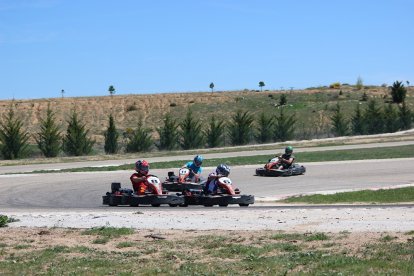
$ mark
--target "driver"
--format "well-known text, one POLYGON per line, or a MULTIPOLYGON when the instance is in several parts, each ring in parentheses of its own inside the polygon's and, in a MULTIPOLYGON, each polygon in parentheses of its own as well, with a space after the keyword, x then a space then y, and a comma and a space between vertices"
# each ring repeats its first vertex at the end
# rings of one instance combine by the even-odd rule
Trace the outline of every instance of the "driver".
POLYGON ((201 166, 203 161, 203 157, 200 155, 196 155, 193 160, 186 163, 182 168, 188 168, 190 171, 190 173, 188 177, 192 182, 197 182, 199 179, 202 171, 202 167, 201 166))
POLYGON ((217 193, 218 186, 217 182, 219 177, 227 177, 230 173, 230 167, 225 164, 221 164, 216 167, 215 171, 214 171, 209 174, 207 181, 204 188, 204 193, 207 194, 213 194, 217 193))
POLYGON ((135 170, 136 172, 131 175, 130 179, 133 187, 134 193, 138 194, 139 195, 143 195, 147 189, 146 178, 148 174, 149 170, 149 163, 145 160, 137 160, 135 164, 135 170))
POLYGON ((279 161, 279 165, 278 169, 281 170, 289 168, 293 163, 295 159, 294 155, 293 154, 293 148, 292 146, 288 146, 285 148, 285 152, 283 155, 279 156, 278 155, 279 161))

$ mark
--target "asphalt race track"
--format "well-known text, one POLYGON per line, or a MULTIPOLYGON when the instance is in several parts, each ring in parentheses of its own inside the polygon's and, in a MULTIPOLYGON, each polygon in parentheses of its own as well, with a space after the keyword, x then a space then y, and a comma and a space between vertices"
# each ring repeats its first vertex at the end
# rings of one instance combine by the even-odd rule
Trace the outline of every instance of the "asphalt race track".
MULTIPOLYGON (((305 175, 289 177, 260 177, 254 175, 256 168, 263 165, 232 167, 230 177, 235 185, 245 194, 254 194, 256 199, 267 198, 279 198, 287 195, 336 191, 346 191, 358 189, 383 188, 388 187, 414 184, 414 158, 407 159, 396 159, 376 160, 309 163, 305 164, 307 171, 305 175)), ((97 209, 105 208, 102 204, 102 195, 109 191, 111 182, 121 182, 124 187, 130 187, 129 177, 132 171, 118 171, 112 172, 53 173, 41 174, 0 175, 0 208, 15 209, 21 208, 74 209, 78 208, 97 209)), ((169 170, 164 170, 151 170, 151 173, 156 175, 163 181, 169 170)), ((213 168, 204 168, 203 177, 207 175, 213 168)))

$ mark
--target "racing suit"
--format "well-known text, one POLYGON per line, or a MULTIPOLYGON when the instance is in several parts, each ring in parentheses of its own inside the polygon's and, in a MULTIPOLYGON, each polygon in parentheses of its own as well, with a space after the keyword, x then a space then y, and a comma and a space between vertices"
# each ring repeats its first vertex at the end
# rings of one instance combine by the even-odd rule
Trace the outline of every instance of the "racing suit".
POLYGON ((201 174, 202 170, 202 167, 200 166, 198 166, 192 161, 185 163, 184 167, 190 169, 190 172, 189 177, 191 180, 191 181, 195 182, 197 177, 201 174))
POLYGON ((279 163, 279 169, 286 169, 290 167, 293 163, 295 159, 294 155, 289 155, 285 153, 280 157, 283 159, 288 160, 292 158, 292 162, 290 163, 282 162, 282 160, 279 161, 280 165, 279 163))
POLYGON ((218 185, 218 178, 219 176, 215 170, 208 175, 208 178, 204 188, 204 193, 207 194, 213 194, 217 193, 218 185))
POLYGON ((131 175, 130 180, 132 184, 134 192, 139 195, 143 195, 147 189, 148 187, 146 183, 146 175, 136 172, 131 175))

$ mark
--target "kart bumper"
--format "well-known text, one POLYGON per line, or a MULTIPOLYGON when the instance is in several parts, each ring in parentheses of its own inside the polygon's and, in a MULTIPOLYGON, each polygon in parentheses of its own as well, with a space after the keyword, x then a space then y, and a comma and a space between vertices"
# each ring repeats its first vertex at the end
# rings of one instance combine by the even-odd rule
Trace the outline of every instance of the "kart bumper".
POLYGON ((103 196, 103 204, 111 206, 125 205, 129 206, 148 205, 157 206, 166 204, 169 205, 176 206, 184 204, 184 198, 174 195, 117 195, 109 193, 103 196))

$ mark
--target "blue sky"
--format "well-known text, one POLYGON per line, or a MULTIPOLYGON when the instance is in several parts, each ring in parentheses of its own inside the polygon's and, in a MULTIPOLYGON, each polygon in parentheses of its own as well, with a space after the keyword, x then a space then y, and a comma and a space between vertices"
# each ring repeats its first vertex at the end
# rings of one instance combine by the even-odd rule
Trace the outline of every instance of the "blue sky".
POLYGON ((326 85, 335 82, 355 84, 359 75, 365 84, 379 85, 397 80, 414 82, 414 15, 414 1, 406 0, 336 0, 299 0, 295 1, 259 0, 136 0, 0 0, 0 99, 18 99, 60 97, 63 88, 67 97, 108 95, 108 85, 114 85, 117 94, 209 91, 209 83, 214 82, 216 90, 258 89, 259 80, 266 83, 265 89, 298 88, 326 85))

